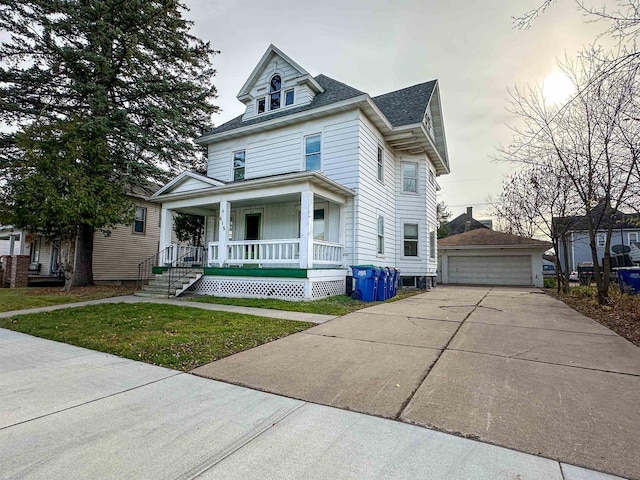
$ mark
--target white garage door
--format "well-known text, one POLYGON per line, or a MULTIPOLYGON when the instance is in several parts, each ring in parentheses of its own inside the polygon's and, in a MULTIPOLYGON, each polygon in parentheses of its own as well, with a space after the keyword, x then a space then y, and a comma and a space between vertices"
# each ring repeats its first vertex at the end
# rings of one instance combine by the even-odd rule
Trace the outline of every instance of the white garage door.
POLYGON ((449 283, 458 284, 507 285, 514 285, 527 286, 532 285, 531 256, 448 256, 448 271, 449 283))

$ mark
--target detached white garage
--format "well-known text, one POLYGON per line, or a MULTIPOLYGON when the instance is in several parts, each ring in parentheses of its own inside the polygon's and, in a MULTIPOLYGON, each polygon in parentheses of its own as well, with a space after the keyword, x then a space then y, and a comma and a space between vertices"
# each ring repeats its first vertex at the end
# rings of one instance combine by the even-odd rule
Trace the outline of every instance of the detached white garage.
POLYGON ((488 229, 478 229, 438 240, 439 266, 439 277, 442 284, 508 285, 506 286, 543 286, 542 263, 542 254, 551 247, 550 243, 528 238, 498 232, 488 229))

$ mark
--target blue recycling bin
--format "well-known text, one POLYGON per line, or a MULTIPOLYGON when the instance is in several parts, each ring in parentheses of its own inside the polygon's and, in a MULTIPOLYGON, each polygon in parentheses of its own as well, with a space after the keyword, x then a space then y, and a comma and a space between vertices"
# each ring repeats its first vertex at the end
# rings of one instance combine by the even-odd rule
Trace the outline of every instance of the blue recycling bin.
POLYGON ((379 270, 375 267, 371 265, 361 265, 357 266, 351 266, 354 282, 354 290, 352 296, 352 298, 361 300, 367 302, 372 302, 376 300, 379 276, 379 270))
POLYGON ((382 267, 380 267, 379 272, 379 276, 378 280, 376 300, 379 301, 386 301, 389 297, 389 269, 382 267))
POLYGON ((396 296, 397 294, 398 285, 399 279, 399 269, 397 268, 392 268, 390 267, 389 269, 391 277, 390 278, 390 297, 392 298, 396 296))
POLYGON ((617 272, 619 286, 622 293, 626 293, 636 295, 640 294, 640 267, 629 267, 625 268, 619 268, 615 271, 617 272))

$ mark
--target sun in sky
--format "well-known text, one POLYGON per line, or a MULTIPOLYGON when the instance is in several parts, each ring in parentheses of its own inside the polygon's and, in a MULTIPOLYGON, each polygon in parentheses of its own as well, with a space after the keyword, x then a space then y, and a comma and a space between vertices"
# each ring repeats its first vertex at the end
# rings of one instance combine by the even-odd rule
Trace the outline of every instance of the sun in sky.
POLYGON ((575 87, 573 83, 567 75, 561 71, 555 71, 544 78, 542 90, 546 102, 554 104, 561 104, 568 100, 575 91, 575 87))

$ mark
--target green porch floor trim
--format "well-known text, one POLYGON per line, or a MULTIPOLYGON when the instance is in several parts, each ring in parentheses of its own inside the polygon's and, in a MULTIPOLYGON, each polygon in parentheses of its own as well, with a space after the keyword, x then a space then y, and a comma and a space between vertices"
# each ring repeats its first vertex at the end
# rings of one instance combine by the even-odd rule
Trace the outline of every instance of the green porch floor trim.
POLYGON ((307 269, 293 268, 238 268, 204 267, 204 275, 219 276, 231 276, 254 277, 269 277, 292 278, 307 278, 307 269))
POLYGON ((152 273, 155 274, 161 274, 169 269, 167 268, 169 267, 161 267, 155 266, 157 267, 152 267, 152 273))

